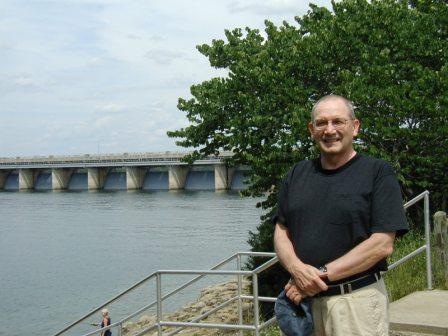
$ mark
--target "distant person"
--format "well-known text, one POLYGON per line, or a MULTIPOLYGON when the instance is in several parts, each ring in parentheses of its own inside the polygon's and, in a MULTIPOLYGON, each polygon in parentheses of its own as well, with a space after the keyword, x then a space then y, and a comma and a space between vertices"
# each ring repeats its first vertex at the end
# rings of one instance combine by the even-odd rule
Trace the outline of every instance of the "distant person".
MULTIPOLYGON (((106 327, 111 325, 111 321, 108 310, 105 308, 101 310, 102 315, 102 319, 100 323, 93 323, 91 324, 95 326, 99 326, 102 328, 106 327)), ((107 330, 102 332, 101 335, 102 336, 111 336, 112 334, 111 330, 109 329, 107 330)))
MULTIPOLYGON (((101 328, 103 328, 109 326, 110 326, 110 319, 109 312, 105 307, 101 312, 102 315, 103 313, 103 319, 101 322, 101 328)), ((109 328, 108 330, 102 332, 101 335, 102 336, 111 336, 112 334, 112 330, 111 332, 109 328)))

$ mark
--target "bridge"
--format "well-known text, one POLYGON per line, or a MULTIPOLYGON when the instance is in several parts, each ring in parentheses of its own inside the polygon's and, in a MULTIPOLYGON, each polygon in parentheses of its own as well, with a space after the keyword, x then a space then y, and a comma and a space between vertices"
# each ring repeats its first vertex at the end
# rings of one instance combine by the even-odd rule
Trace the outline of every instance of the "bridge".
POLYGON ((245 188, 243 172, 245 167, 230 168, 226 166, 225 159, 232 156, 232 152, 223 152, 216 156, 210 156, 196 161, 190 165, 181 160, 190 153, 184 152, 166 152, 162 153, 135 153, 65 156, 0 158, 0 190, 69 190, 130 190, 147 189, 151 190, 164 189, 170 190, 187 189, 209 189, 220 190, 245 188))

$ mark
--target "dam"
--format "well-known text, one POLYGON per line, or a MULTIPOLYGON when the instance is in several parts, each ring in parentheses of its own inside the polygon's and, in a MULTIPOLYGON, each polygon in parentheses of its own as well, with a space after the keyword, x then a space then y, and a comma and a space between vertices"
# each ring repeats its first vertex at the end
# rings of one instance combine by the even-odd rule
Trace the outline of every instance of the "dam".
POLYGON ((222 152, 216 156, 211 156, 195 161, 191 164, 186 163, 181 159, 190 153, 175 152, 149 153, 131 153, 115 154, 64 156, 32 157, 0 158, 0 190, 9 191, 42 190, 156 190, 240 190, 248 188, 245 182, 244 172, 248 167, 228 167, 224 160, 232 156, 232 152, 222 152))

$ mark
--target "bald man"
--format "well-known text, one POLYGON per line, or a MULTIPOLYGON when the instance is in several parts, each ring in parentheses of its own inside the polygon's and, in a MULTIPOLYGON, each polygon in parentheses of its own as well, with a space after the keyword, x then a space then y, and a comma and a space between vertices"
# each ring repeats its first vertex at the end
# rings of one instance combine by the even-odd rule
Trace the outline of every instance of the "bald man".
POLYGON ((384 282, 380 272, 387 270, 386 258, 392 253, 395 236, 407 233, 408 227, 404 212, 400 188, 393 170, 387 162, 357 153, 352 144, 360 129, 360 122, 355 116, 353 104, 345 98, 337 95, 329 95, 320 99, 313 107, 308 129, 320 151, 319 158, 302 161, 293 166, 285 178, 279 191, 277 213, 274 219, 275 224, 274 243, 279 260, 292 277, 285 287, 287 297, 297 304, 305 297, 312 297, 312 310, 315 336, 388 335, 388 298, 384 282))

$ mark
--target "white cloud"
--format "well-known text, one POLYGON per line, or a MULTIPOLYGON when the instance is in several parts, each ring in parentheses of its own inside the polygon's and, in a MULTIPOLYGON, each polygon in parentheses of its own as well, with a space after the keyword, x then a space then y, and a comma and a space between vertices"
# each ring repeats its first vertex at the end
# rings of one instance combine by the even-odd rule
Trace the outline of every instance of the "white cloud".
POLYGON ((103 64, 104 64, 105 60, 103 58, 99 57, 92 57, 86 61, 86 65, 89 66, 97 66, 103 64))
POLYGON ((283 15, 285 14, 294 15, 294 13, 298 8, 303 7, 303 3, 302 6, 299 1, 293 0, 273 0, 267 1, 260 2, 262 1, 237 1, 231 2, 228 6, 229 10, 233 13, 240 12, 248 12, 263 16, 270 15, 283 15))
POLYGON ((119 112, 123 112, 126 108, 126 106, 122 104, 112 103, 104 103, 106 104, 98 105, 97 105, 95 109, 98 111, 103 112, 110 112, 114 113, 119 112))
MULTIPOLYGON (((200 0, 189 2, 178 0, 133 0, 49 0, 27 1, 1 0, 0 17, 0 117, 4 126, 0 135, 0 156, 9 156, 96 153, 99 146, 102 152, 129 152, 177 150, 174 141, 166 136, 166 131, 187 126, 185 113, 176 109, 178 97, 189 98, 189 86, 216 76, 226 76, 226 71, 218 71, 210 67, 207 59, 194 48, 197 44, 209 43, 215 38, 224 38, 224 29, 247 26, 262 29, 264 18, 277 22, 286 18, 292 22, 294 16, 306 13, 307 2, 287 0, 222 0, 218 1, 200 0)), ((330 0, 318 0, 321 4, 330 0)))
POLYGON ((13 84, 19 86, 37 86, 37 82, 35 79, 28 77, 18 77, 13 80, 13 84))
POLYGON ((251 13, 257 15, 266 17, 279 16, 287 17, 291 18, 297 15, 302 15, 308 11, 310 2, 319 6, 324 6, 329 7, 331 1, 323 0, 306 1, 288 0, 272 0, 256 1, 241 0, 237 1, 233 1, 228 4, 228 8, 231 13, 251 13))
POLYGON ((102 129, 107 127, 114 123, 114 122, 116 119, 109 115, 107 116, 103 116, 96 119, 93 124, 95 129, 102 129))
POLYGON ((146 52, 145 57, 156 62, 156 63, 164 65, 169 65, 175 61, 179 61, 188 59, 185 53, 178 51, 169 50, 163 49, 153 49, 146 52))

